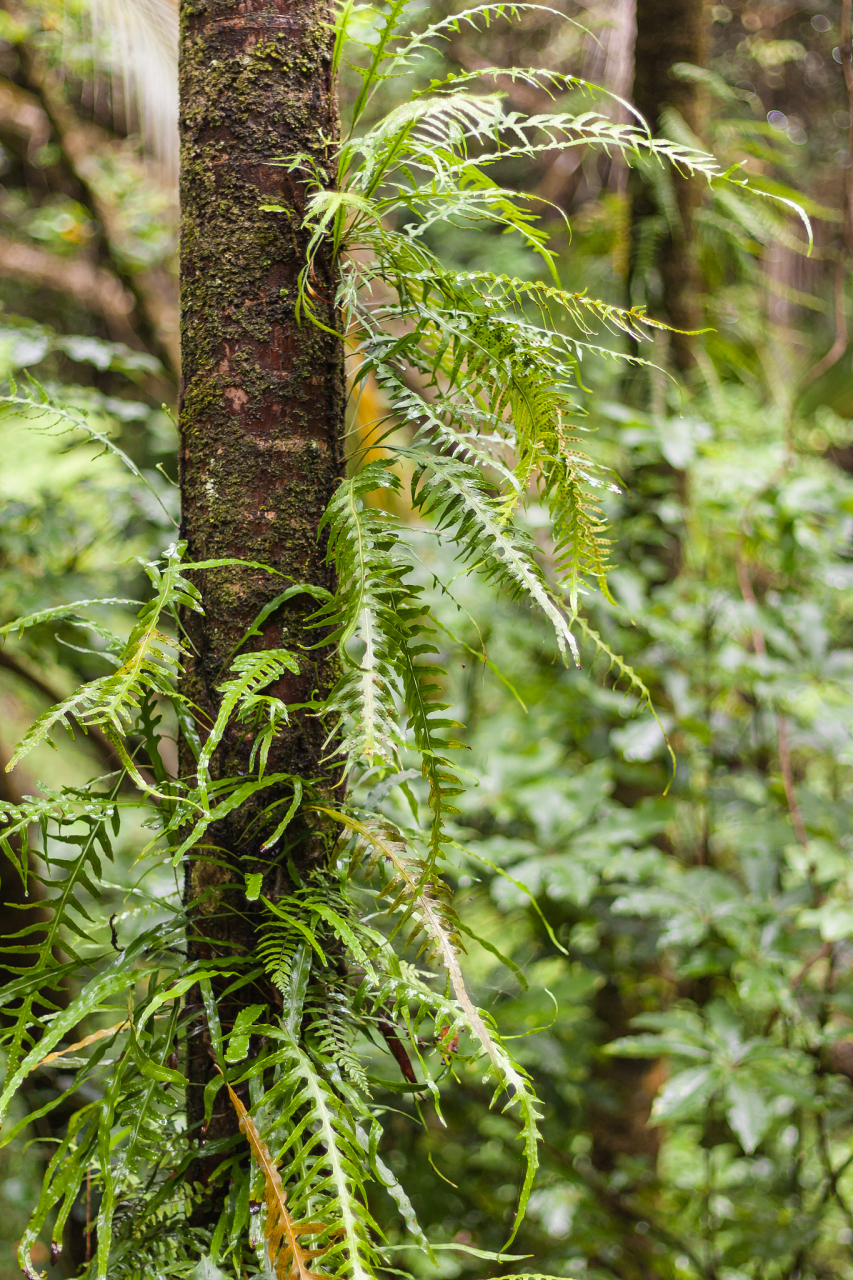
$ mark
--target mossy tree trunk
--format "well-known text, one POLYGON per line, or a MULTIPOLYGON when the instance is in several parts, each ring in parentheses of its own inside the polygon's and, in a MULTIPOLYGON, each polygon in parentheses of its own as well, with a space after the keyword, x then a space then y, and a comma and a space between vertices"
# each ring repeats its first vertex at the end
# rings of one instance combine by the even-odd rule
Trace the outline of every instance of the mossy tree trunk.
MULTIPOLYGON (((181 0, 181 307, 182 375, 180 408, 182 531, 191 561, 234 558, 273 566, 284 578, 260 568, 233 566, 195 572, 205 612, 184 618, 191 650, 181 691, 212 719, 232 652, 261 612, 293 582, 332 587, 317 536, 319 522, 340 474, 345 391, 341 340, 295 315, 298 276, 308 240, 301 228, 308 170, 292 172, 269 162, 306 152, 325 168, 337 127, 329 0, 181 0), (288 214, 261 211, 269 202, 288 207, 288 214)), ((303 818, 288 848, 264 853, 260 802, 244 806, 209 831, 204 849, 196 850, 187 868, 187 901, 194 904, 190 955, 206 958, 221 952, 251 954, 256 944, 257 905, 245 896, 245 871, 263 872, 263 894, 277 899, 291 891, 285 852, 301 870, 318 857, 318 843, 303 818)), ((271 612, 245 649, 285 648, 300 656, 301 671, 266 690, 295 705, 323 695, 334 676, 333 659, 305 624, 317 601, 301 593, 271 612)), ((235 1118, 223 1090, 206 1131, 202 1127, 204 1087, 215 1070, 204 1016, 199 1003, 188 1036, 188 1119, 192 1135, 209 1143, 236 1134, 235 1118)), ((323 775, 323 726, 307 710, 297 711, 271 750, 267 770, 313 778, 323 775)), ((251 736, 232 729, 214 759, 214 777, 248 775, 251 736)), ((331 299, 335 289, 333 263, 325 261, 316 273, 323 322, 335 328, 331 299)), ((245 990, 219 1006, 226 1027, 258 993, 245 990)), ((194 758, 185 739, 180 750, 182 775, 193 772, 194 758)), ((279 792, 264 791, 263 805, 292 794, 286 783, 279 792)), ((203 1182, 219 1160, 200 1161, 203 1182)))
MULTIPOLYGON (((702 0, 637 0, 633 101, 654 132, 667 133, 667 109, 677 111, 693 133, 701 132, 702 97, 698 83, 675 76, 672 69, 680 63, 704 65, 707 55, 707 18, 702 0)), ((703 192, 698 181, 673 175, 679 221, 658 241, 655 265, 660 284, 659 297, 653 300, 653 310, 679 331, 699 328, 701 318, 699 308, 700 284, 693 232, 696 211, 703 192)), ((637 230, 641 219, 662 211, 658 210, 652 194, 644 183, 635 183, 633 198, 634 247, 636 264, 637 230)), ((685 373, 693 363, 691 339, 677 333, 670 336, 671 359, 677 370, 685 373)))

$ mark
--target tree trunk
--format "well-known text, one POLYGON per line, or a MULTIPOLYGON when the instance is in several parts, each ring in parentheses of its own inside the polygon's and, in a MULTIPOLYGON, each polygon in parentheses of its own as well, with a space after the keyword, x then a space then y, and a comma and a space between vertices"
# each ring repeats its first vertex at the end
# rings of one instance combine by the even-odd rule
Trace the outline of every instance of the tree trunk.
MULTIPOLYGON (((694 134, 701 131, 701 94, 695 81, 680 80, 671 74, 673 66, 681 62, 703 66, 707 55, 707 24, 701 0, 637 0, 633 101, 655 133, 666 132, 666 109, 676 110, 694 134)), ((654 262, 660 277, 660 295, 656 309, 662 318, 679 330, 700 328, 701 315, 699 307, 700 283, 694 248, 693 221, 703 190, 697 181, 673 175, 680 225, 669 230, 660 243, 654 262)), ((659 211, 646 184, 638 183, 634 192, 632 221, 636 231, 639 220, 659 211)), ((677 333, 670 336, 670 348, 673 364, 682 373, 693 364, 691 339, 677 333)))
MULTIPOLYGON (((290 172, 269 162, 307 152, 325 169, 337 126, 329 0, 181 0, 181 300, 182 380, 180 405, 182 526, 190 560, 237 558, 270 565, 285 577, 243 565, 196 572, 205 614, 185 617, 191 651, 181 691, 212 719, 230 656, 261 611, 293 582, 333 586, 317 537, 319 522, 341 472, 345 391, 342 340, 295 316, 298 274, 304 262, 307 237, 301 228, 309 170, 290 172), (261 211, 266 202, 287 206, 288 214, 261 211)), ((254 951, 258 905, 245 899, 245 871, 263 871, 263 894, 277 899, 291 890, 280 846, 267 855, 260 849, 268 830, 256 821, 262 805, 255 801, 208 831, 204 850, 195 849, 186 869, 186 895, 195 927, 188 944, 192 958, 254 951)), ((305 622, 317 602, 304 593, 272 611, 245 649, 286 648, 299 655, 301 670, 268 689, 288 703, 306 703, 326 693, 334 677, 334 658, 324 649, 299 650, 318 641, 305 622)), ((200 1013, 188 1033, 188 1119, 191 1135, 210 1141, 236 1134, 236 1119, 223 1091, 206 1134, 201 1131, 204 1086, 214 1072, 206 1026, 200 1013)), ((312 779, 325 774, 322 725, 305 710, 296 713, 271 750, 266 773, 285 772, 312 779)), ((231 728, 214 760, 213 777, 248 775, 251 736, 231 728)), ((319 858, 319 842, 304 818, 288 832, 290 860, 302 870, 319 858)), ((323 259, 314 283, 323 322, 334 330, 334 264, 323 259)), ((245 989, 218 1009, 226 1027, 253 995, 245 989)), ((194 759, 185 740, 180 751, 181 775, 194 773, 194 759)), ((219 1160, 200 1161, 203 1183, 219 1160)), ((291 793, 264 791, 263 806, 291 793)), ((211 1217, 218 1195, 212 1195, 200 1218, 211 1217)))
MULTIPOLYGON (((586 1118, 592 1138, 591 1162, 596 1170, 608 1177, 619 1169, 631 1179, 625 1184, 639 1201, 655 1206, 661 1218, 656 1167, 662 1132, 649 1123, 653 1100, 666 1075, 660 1060, 601 1057, 594 1068, 586 1118)), ((667 108, 677 111, 692 131, 699 133, 701 104, 695 83, 677 79, 669 73, 679 61, 700 65, 704 62, 706 33, 703 5, 696 0, 637 0, 633 100, 654 133, 667 133, 667 108)), ((658 242, 653 264, 659 288, 645 286, 650 313, 680 330, 700 328, 700 283, 694 245, 694 218, 702 192, 700 184, 672 173, 680 221, 658 242)), ((687 502, 686 474, 663 461, 638 469, 630 480, 636 506, 655 522, 660 496, 674 490, 682 502, 687 502)), ((602 1046, 627 1035, 637 1008, 630 1007, 615 977, 619 969, 614 956, 611 980, 597 993, 595 1004, 602 1046)), ((614 1232, 619 1231, 621 1276, 650 1280, 658 1273, 650 1240, 635 1231, 634 1224, 614 1222, 614 1232)), ((630 182, 632 229, 632 301, 637 301, 638 252, 644 220, 664 215, 650 186, 635 169, 630 182)), ((661 526, 659 543, 650 541, 647 551, 661 562, 668 582, 681 571, 682 542, 661 526)), ((669 334, 669 359, 681 374, 693 366, 692 339, 681 333, 669 334)), ((617 789, 617 798, 628 808, 645 798, 645 787, 617 789)))

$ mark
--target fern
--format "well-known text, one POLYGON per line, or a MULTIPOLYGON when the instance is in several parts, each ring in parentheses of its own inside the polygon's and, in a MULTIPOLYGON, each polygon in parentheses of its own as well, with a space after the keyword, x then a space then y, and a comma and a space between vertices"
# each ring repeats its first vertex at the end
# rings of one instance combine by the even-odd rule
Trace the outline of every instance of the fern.
MULTIPOLYGON (((122 464, 151 494, 170 522, 174 523, 173 517, 154 488, 125 451, 121 449, 109 435, 99 430, 89 422, 87 410, 58 402, 54 396, 27 372, 27 388, 19 387, 13 377, 9 376, 9 393, 0 395, 0 417, 13 416, 22 418, 47 434, 75 436, 97 445, 101 453, 110 453, 116 456, 122 464)), ((159 364, 150 357, 125 350, 125 361, 132 361, 131 368, 143 368, 150 372, 152 368, 159 368, 159 364)))
MULTIPOLYGON (((465 985, 459 924, 441 870, 457 848, 447 825, 462 786, 444 668, 408 523, 417 520, 454 549, 458 568, 545 615, 564 661, 581 661, 579 638, 590 640, 628 691, 652 708, 646 686, 580 614, 586 591, 606 588, 609 542, 602 496, 617 486, 584 451, 581 363, 594 355, 643 362, 612 347, 644 340, 657 325, 638 308, 622 308, 562 288, 535 200, 501 183, 509 162, 580 145, 620 153, 655 177, 665 209, 672 168, 707 180, 718 202, 740 211, 749 189, 684 136, 656 140, 641 122, 613 123, 597 86, 534 68, 499 69, 501 75, 557 93, 579 92, 602 108, 524 116, 479 87, 496 69, 425 79, 420 59, 454 33, 525 13, 529 4, 485 3, 412 31, 410 0, 391 0, 376 17, 372 42, 353 42, 361 86, 332 177, 303 155, 279 162, 316 178, 304 221, 310 243, 298 287, 298 312, 313 322, 314 260, 331 249, 339 265, 338 320, 350 346, 355 395, 374 377, 385 407, 353 443, 348 474, 333 496, 321 526, 336 592, 291 583, 254 621, 224 663, 216 712, 207 718, 176 691, 185 649, 180 614, 201 608, 191 573, 241 561, 185 563, 182 542, 143 567, 152 588, 123 641, 88 617, 87 609, 130 601, 90 600, 32 613, 4 626, 0 636, 68 622, 97 634, 115 665, 35 720, 14 753, 12 766, 61 728, 101 729, 115 748, 122 767, 82 788, 64 787, 0 807, 0 845, 21 878, 45 891, 6 949, 27 960, 4 991, 6 1077, 0 1099, 1 1119, 30 1075, 60 1062, 73 1081, 4 1132, 4 1141, 60 1105, 71 1110, 19 1254, 30 1277, 29 1248, 53 1214, 55 1243, 88 1175, 98 1193, 97 1252, 89 1276, 186 1275, 200 1258, 243 1275, 252 1267, 287 1280, 371 1280, 391 1265, 368 1206, 372 1182, 388 1189, 419 1246, 429 1248, 405 1192, 378 1156, 377 1088, 440 1104, 443 1081, 451 1072, 483 1074, 520 1124, 525 1166, 511 1240, 527 1205, 537 1168, 541 1110, 527 1077, 465 985), (340 677, 328 697, 309 699, 344 781, 372 784, 364 809, 306 776, 267 771, 271 750, 294 710, 270 691, 286 672, 305 674, 312 643, 338 646, 340 677), (513 234, 545 265, 549 283, 448 268, 431 248, 446 225, 513 234), (148 844, 133 838, 142 877, 117 925, 104 925, 105 866, 126 807, 147 807, 148 844), (270 611, 306 590, 318 601, 303 648, 248 651, 270 611), (202 1127, 187 1133, 181 1115, 188 1082, 181 1063, 203 1033, 212 1059, 202 1127), (197 902, 145 885, 148 874, 204 858, 220 876, 197 902), (194 1170, 201 1155, 225 1207, 212 1232, 186 1229, 200 1190, 194 1170), (170 776, 158 731, 162 708, 172 709, 196 763, 180 777, 170 776), (249 1148, 206 1136, 218 1093, 226 1090, 249 1148), (417 815, 419 786, 428 796, 429 818, 406 830, 376 811, 383 797, 396 789, 417 815), (256 943, 238 952, 212 943, 218 913, 242 911, 256 943), (415 82, 407 102, 368 126, 369 106, 386 80, 405 75, 415 82), (218 847, 215 825, 250 805, 252 850, 218 847), (238 734, 253 743, 248 770, 224 777, 225 743, 238 734), (524 526, 524 507, 535 497, 549 512, 550 542, 535 543, 524 526), (164 1259, 163 1224, 181 1223, 183 1256, 164 1259), (194 960, 181 949, 203 916, 212 929, 194 960), (294 847, 311 836, 310 873, 295 866, 294 847), (263 1196, 263 1223, 252 1225, 250 1203, 263 1196), (377 1054, 388 1076, 372 1076, 377 1054)), ((35 381, 0 398, 0 410, 115 452, 139 481, 138 467, 79 410, 59 405, 35 381)), ((348 54, 356 8, 346 3, 339 22, 334 70, 348 54)), ((751 234, 773 221, 740 214, 751 234)))
POLYGON ((339 645, 345 669, 327 704, 330 726, 329 742, 345 727, 338 750, 347 757, 348 767, 362 757, 393 764, 402 739, 398 725, 397 705, 401 692, 400 649, 409 642, 413 622, 424 612, 418 607, 417 590, 404 584, 412 566, 388 517, 365 506, 367 496, 380 488, 399 492, 400 482, 382 462, 372 462, 340 486, 324 516, 322 525, 329 531, 327 556, 334 566, 341 587, 336 597, 317 612, 315 622, 331 627, 330 639, 339 645), (364 649, 357 658, 352 652, 352 642, 360 642, 364 649))
POLYGON ((324 517, 324 527, 329 526, 328 556, 335 566, 340 586, 337 596, 314 616, 317 623, 332 625, 332 637, 340 647, 346 671, 328 700, 325 714, 333 716, 331 738, 345 725, 337 750, 347 757, 347 771, 363 757, 393 766, 404 740, 398 724, 398 702, 404 705, 415 751, 419 751, 430 788, 430 804, 433 814, 430 842, 433 857, 440 856, 444 815, 455 810, 448 801, 461 790, 459 780, 445 754, 449 744, 442 734, 456 724, 442 715, 446 708, 437 679, 442 671, 424 659, 436 651, 419 599, 420 589, 405 582, 412 563, 388 518, 365 507, 365 496, 381 486, 399 490, 399 482, 380 461, 366 465, 355 478, 344 481, 324 517), (365 648, 358 664, 347 649, 351 639, 360 639, 365 648))
MULTIPOLYGON (((174 684, 178 669, 179 644, 160 629, 162 615, 169 610, 173 615, 179 607, 198 610, 198 590, 181 575, 180 564, 185 544, 175 544, 166 551, 163 569, 154 561, 144 566, 157 594, 141 610, 120 656, 117 670, 82 687, 61 703, 51 708, 35 721, 16 748, 8 765, 10 770, 39 743, 46 741, 52 745, 51 733, 58 726, 63 726, 74 736, 70 720, 72 715, 83 728, 97 726, 103 730, 114 744, 137 782, 144 786, 140 775, 124 750, 122 740, 130 730, 146 696, 158 694, 172 700, 176 697, 174 684)), ((32 619, 21 619, 7 625, 10 631, 32 624, 32 619)), ((69 616, 69 612, 53 610, 52 619, 69 616)), ((35 617, 41 622, 48 620, 44 613, 35 617)))
POLYGON ((210 777, 209 770, 212 757, 232 719, 240 721, 263 719, 265 712, 273 733, 264 735, 264 742, 261 747, 260 774, 262 778, 266 762, 271 738, 287 721, 286 709, 280 706, 280 700, 264 696, 259 692, 280 678, 284 671, 299 672, 299 662, 285 650, 264 650, 259 653, 237 655, 232 662, 233 678, 222 683, 219 687, 222 697, 215 721, 208 734, 197 763, 199 785, 204 792, 210 777))
POLYGON ((264 1179, 266 1211, 264 1242, 269 1264, 277 1276, 284 1280, 296 1277, 300 1280, 319 1280, 319 1274, 310 1269, 314 1257, 322 1257, 326 1249, 307 1249, 299 1243, 299 1236, 325 1234, 328 1229, 324 1223, 294 1221, 286 1204, 286 1196, 277 1166, 257 1127, 238 1096, 229 1084, 228 1092, 239 1118, 240 1131, 247 1137, 264 1179))

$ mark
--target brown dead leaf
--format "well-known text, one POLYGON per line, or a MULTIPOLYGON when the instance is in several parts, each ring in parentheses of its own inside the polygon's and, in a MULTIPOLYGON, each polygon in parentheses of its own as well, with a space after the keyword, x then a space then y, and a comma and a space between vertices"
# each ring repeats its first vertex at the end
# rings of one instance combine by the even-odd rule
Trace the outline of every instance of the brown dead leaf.
POLYGON ((51 1053, 34 1065, 30 1070, 31 1072, 42 1066, 57 1060, 75 1051, 86 1047, 118 1032, 127 1028, 129 1024, 126 1020, 108 1028, 104 1028, 65 1048, 51 1053))
POLYGON ((265 1239, 269 1253, 270 1265, 274 1268, 279 1280, 331 1280, 328 1275, 310 1270, 310 1261, 328 1252, 328 1246, 320 1249, 306 1249, 299 1243, 298 1236, 321 1234, 329 1229, 326 1223, 318 1222, 294 1222, 286 1205, 286 1195, 278 1168, 254 1121, 233 1089, 227 1084, 228 1091, 239 1120, 240 1131, 245 1135, 264 1176, 266 1210, 265 1239))

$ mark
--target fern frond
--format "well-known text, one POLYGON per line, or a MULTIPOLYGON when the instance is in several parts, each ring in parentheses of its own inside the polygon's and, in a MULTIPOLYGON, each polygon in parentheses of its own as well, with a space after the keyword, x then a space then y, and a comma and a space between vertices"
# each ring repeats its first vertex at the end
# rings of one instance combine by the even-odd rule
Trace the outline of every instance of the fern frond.
POLYGON ((502 583, 514 594, 528 596, 552 624, 561 653, 570 651, 576 663, 579 659, 578 647, 567 619, 553 601, 541 571, 534 561, 529 540, 522 531, 505 520, 498 502, 488 494, 483 481, 474 469, 455 459, 436 454, 428 456, 401 448, 400 455, 409 457, 422 468, 413 481, 413 504, 460 547, 460 559, 481 568, 488 580, 502 583))
POLYGON ((430 788, 430 805, 433 816, 430 839, 433 858, 440 856, 444 816, 454 811, 450 800, 460 791, 460 782, 445 754, 449 744, 442 734, 456 723, 441 715, 447 708, 441 697, 441 670, 427 660, 436 651, 420 599, 421 589, 406 580, 412 564, 388 516, 365 507, 364 497, 378 487, 400 487, 384 461, 370 463, 354 477, 343 482, 329 506, 323 525, 329 529, 328 553, 339 579, 338 595, 315 614, 316 625, 332 626, 331 639, 338 643, 346 670, 326 703, 325 714, 335 717, 329 738, 341 732, 336 751, 346 755, 348 769, 361 758, 397 765, 397 752, 406 741, 398 725, 398 707, 401 703, 430 788), (357 662, 346 646, 353 638, 365 645, 357 662))
MULTIPOLYGON (((157 593, 142 608, 121 653, 116 670, 81 687, 66 700, 45 712, 33 723, 15 749, 7 767, 11 769, 40 742, 53 744, 50 735, 57 726, 65 727, 73 735, 71 715, 82 728, 97 726, 105 731, 137 783, 144 789, 149 788, 122 747, 121 740, 131 729, 146 697, 153 692, 175 702, 174 682, 179 669, 180 643, 160 630, 161 616, 183 607, 196 611, 200 610, 198 590, 182 576, 179 565, 186 545, 182 543, 167 548, 162 569, 156 561, 144 565, 157 593)), ((10 625, 21 626, 27 618, 10 625)), ((52 610, 54 619, 62 615, 52 610)))
MULTIPOLYGON (((389 1269, 368 1205, 371 1178, 386 1186, 421 1246, 426 1243, 405 1193, 380 1160, 371 1085, 440 1103, 442 1082, 453 1072, 479 1073, 520 1122, 525 1168, 511 1239, 519 1228, 537 1168, 540 1108, 527 1076, 465 984, 459 923, 437 861, 454 845, 446 820, 463 785, 450 759, 456 725, 418 557, 406 521, 374 506, 377 493, 399 500, 410 479, 412 511, 454 553, 460 568, 543 613, 565 658, 579 661, 578 633, 608 659, 616 680, 652 709, 646 685, 578 613, 582 594, 595 580, 606 593, 609 544, 601 495, 616 486, 582 449, 583 361, 592 355, 643 363, 629 348, 662 326, 643 313, 561 288, 538 200, 505 184, 507 173, 547 152, 582 147, 624 156, 656 182, 662 215, 640 229, 648 240, 678 226, 671 172, 691 173, 710 184, 713 215, 725 206, 757 243, 774 218, 754 214, 744 185, 684 133, 663 140, 574 100, 604 92, 572 76, 517 67, 433 76, 435 46, 454 34, 541 7, 493 0, 411 31, 411 0, 392 0, 368 14, 345 0, 333 58, 341 66, 348 29, 362 32, 351 71, 361 81, 350 131, 337 153, 337 181, 315 157, 289 156, 278 163, 316 184, 303 225, 309 243, 299 280, 297 312, 313 320, 311 270, 319 252, 338 263, 336 303, 359 383, 374 377, 385 402, 357 442, 320 527, 336 591, 293 583, 264 606, 222 665, 217 713, 201 732, 182 693, 181 611, 202 609, 190 572, 249 561, 184 562, 184 543, 144 566, 152 589, 123 642, 86 611, 127 601, 85 601, 38 611, 0 628, 0 637, 55 623, 91 629, 118 665, 44 714, 26 734, 11 763, 62 726, 99 727, 115 746, 124 767, 82 789, 63 788, 0 807, 0 845, 26 882, 34 878, 45 896, 22 906, 22 927, 2 948, 15 968, 3 993, 6 1078, 0 1098, 0 1121, 31 1071, 59 1064, 71 1082, 2 1134, 7 1143, 51 1109, 71 1109, 20 1252, 21 1260, 51 1217, 57 1242, 88 1174, 98 1197, 96 1276, 160 1275, 156 1215, 181 1225, 169 1238, 186 1251, 167 1273, 187 1275, 203 1255, 241 1275, 252 1269, 244 1247, 247 1231, 264 1273, 280 1280, 372 1280, 389 1269), (243 650, 275 608, 306 591, 316 599, 315 646, 337 645, 341 672, 331 695, 301 708, 323 719, 328 756, 318 778, 265 771, 290 709, 273 691, 285 672, 304 671, 310 651, 243 650), (102 895, 118 891, 102 874, 121 821, 120 790, 130 778, 143 790, 152 838, 141 854, 165 870, 188 855, 228 859, 229 894, 217 882, 190 904, 156 891, 105 926, 102 895), (232 1189, 211 1238, 189 1226, 202 1134, 186 1133, 181 1050, 205 1025, 219 1073, 202 1092, 205 1122, 226 1087, 251 1152, 214 1137, 203 1152, 232 1189), (511 233, 545 263, 552 283, 446 267, 433 250, 439 227, 511 233), (255 944, 230 955, 220 933, 211 959, 188 958, 181 944, 196 939, 202 913, 239 911, 229 890, 243 885, 255 944), (406 831, 372 812, 391 786, 408 787, 410 752, 417 757, 431 809, 423 830, 406 831), (197 764, 182 778, 169 777, 157 732, 157 703, 169 702, 197 764), (483 76, 536 86, 563 99, 553 113, 521 114, 499 94, 477 92, 483 76), (364 811, 329 802, 330 769, 375 783, 364 811), (367 127, 368 104, 391 76, 412 79, 406 102, 367 127), (521 513, 533 498, 549 516, 550 544, 534 542, 521 513), (218 778, 223 745, 238 738, 247 745, 240 776, 218 778), (398 1069, 388 1081, 371 1076, 359 1050, 365 1038, 398 1069), (242 835, 225 850, 201 848, 212 827, 231 816, 242 835), (292 823, 312 834, 310 856, 284 838, 292 823), (142 776, 131 756, 144 743, 157 786, 142 776), (265 1219, 251 1223, 249 1204, 263 1185, 265 1219), (158 924, 142 929, 153 904, 158 924)), ((139 467, 104 433, 32 381, 0 398, 0 412, 113 452, 139 481, 139 467)), ((127 0, 95 0, 129 29, 139 16, 127 0)), ((172 0, 140 0, 135 9, 150 15, 172 0)), ((483 945, 522 977, 513 960, 487 940, 483 945)))
POLYGON ((21 637, 26 629, 52 622, 70 622, 85 627, 91 627, 95 625, 78 611, 86 608, 99 606, 128 605, 142 606, 143 602, 136 599, 110 597, 98 599, 76 601, 67 605, 54 606, 17 618, 0 628, 0 636, 4 637, 16 631, 21 637))
MULTIPOLYGON (((274 649, 246 654, 238 654, 231 663, 232 678, 221 683, 218 687, 222 697, 215 721, 208 734, 197 763, 197 773, 200 789, 204 795, 209 779, 209 766, 214 753, 232 719, 245 720, 265 709, 268 699, 259 698, 259 693, 280 678, 285 671, 299 672, 299 661, 290 653, 282 649, 274 649)), ((275 719, 276 730, 288 721, 285 708, 283 714, 275 719)))
POLYGON ((336 597, 316 612, 315 623, 332 629, 328 639, 339 646, 345 671, 329 697, 324 713, 330 718, 329 741, 343 731, 336 749, 347 757, 348 768, 361 757, 393 763, 402 740, 397 723, 397 706, 402 694, 400 652, 411 643, 414 620, 422 613, 417 590, 404 582, 411 565, 389 516, 366 506, 366 496, 379 489, 400 490, 400 482, 383 461, 371 462, 356 475, 343 481, 324 515, 321 529, 328 529, 327 557, 333 565, 340 585, 336 597), (363 645, 361 655, 353 656, 352 643, 363 645))
POLYGON ((340 1076, 331 1060, 324 1058, 317 1060, 286 1031, 267 1027, 266 1032, 281 1046, 272 1057, 281 1065, 281 1075, 264 1097, 264 1113, 270 1117, 263 1139, 277 1166, 286 1161, 292 1172, 287 1194, 297 1235, 302 1217, 316 1225, 316 1251, 309 1251, 309 1256, 322 1256, 325 1274, 348 1280, 371 1280, 379 1261, 371 1235, 377 1231, 365 1203, 368 1174, 356 1130, 364 1116, 352 1113, 351 1104, 343 1099, 324 1075, 340 1076))
POLYGON ((649 689, 632 667, 606 643, 600 635, 582 616, 578 615, 575 621, 585 638, 591 640, 597 652, 607 657, 609 663, 608 671, 617 670, 617 682, 624 679, 627 694, 636 693, 640 703, 652 716, 660 728, 672 766, 672 775, 663 795, 667 794, 676 770, 676 757, 668 736, 658 715, 649 689))
MULTIPOLYGON (((99 431, 89 423, 87 411, 60 403, 37 380, 27 373, 27 388, 20 388, 12 377, 9 378, 10 390, 9 394, 0 394, 0 417, 19 416, 30 422, 43 424, 39 429, 47 433, 66 434, 82 433, 88 441, 98 446, 101 452, 113 454, 138 482, 147 488, 170 522, 175 525, 175 520, 164 504, 160 495, 126 452, 105 432, 99 431)), ((135 356, 142 362, 139 367, 151 371, 160 370, 159 362, 143 353, 128 352, 128 355, 135 356)))
POLYGON ((264 1179, 266 1214, 264 1239, 269 1265, 280 1280, 329 1280, 324 1274, 310 1270, 314 1259, 323 1256, 329 1249, 306 1249, 300 1242, 300 1236, 326 1234, 328 1226, 322 1222, 294 1221, 289 1211, 280 1172, 255 1123, 238 1096, 228 1083, 228 1093, 238 1117, 240 1131, 246 1136, 264 1179))

